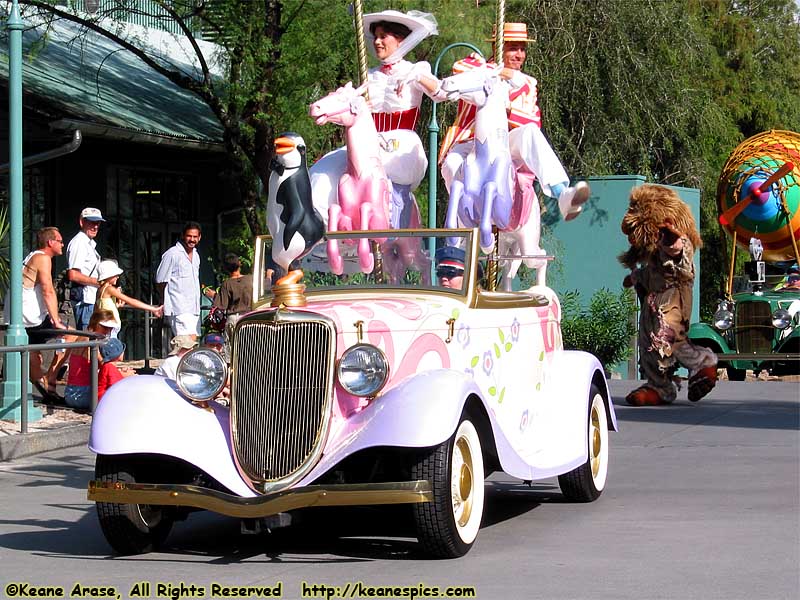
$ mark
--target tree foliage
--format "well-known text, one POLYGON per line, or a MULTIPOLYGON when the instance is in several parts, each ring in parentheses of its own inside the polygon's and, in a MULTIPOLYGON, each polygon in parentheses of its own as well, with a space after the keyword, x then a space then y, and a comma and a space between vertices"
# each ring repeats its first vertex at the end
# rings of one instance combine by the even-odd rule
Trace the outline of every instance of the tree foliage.
MULTIPOLYGON (((590 4, 582 0, 506 0, 506 21, 524 21, 538 41, 529 45, 526 71, 538 79, 544 130, 572 177, 641 173, 654 182, 702 189, 701 222, 707 249, 702 253, 703 305, 707 307, 724 278, 724 253, 713 250, 728 245, 716 221, 715 191, 717 175, 728 154, 742 139, 771 128, 800 129, 800 13, 794 0, 615 0, 590 4)), ((231 177, 241 196, 251 232, 263 231, 262 209, 273 136, 290 129, 304 136, 312 159, 343 143, 342 131, 333 126, 318 127, 306 116, 309 103, 349 80, 357 80, 356 45, 353 22, 346 0, 147 0, 104 0, 94 16, 55 6, 56 1, 19 0, 54 17, 76 20, 122 44, 152 67, 205 101, 223 125, 231 177), (99 18, 128 10, 149 11, 174 22, 191 41, 201 32, 221 44, 225 77, 214 78, 200 56, 194 74, 153 55, 141 40, 121 37, 118 28, 99 18)), ((364 11, 418 9, 436 14, 440 35, 423 42, 408 58, 434 63, 444 47, 456 41, 471 42, 488 56, 492 47, 487 41, 498 5, 493 0, 363 0, 364 11)), ((438 105, 437 118, 442 131, 453 119, 454 105, 438 105)), ((442 57, 439 74, 447 74, 453 61, 468 52, 459 48, 442 57)), ((424 102, 419 131, 424 143, 432 105, 424 102)), ((423 184, 417 194, 425 211, 426 190, 423 184)), ((446 197, 440 183, 439 198, 446 197)))

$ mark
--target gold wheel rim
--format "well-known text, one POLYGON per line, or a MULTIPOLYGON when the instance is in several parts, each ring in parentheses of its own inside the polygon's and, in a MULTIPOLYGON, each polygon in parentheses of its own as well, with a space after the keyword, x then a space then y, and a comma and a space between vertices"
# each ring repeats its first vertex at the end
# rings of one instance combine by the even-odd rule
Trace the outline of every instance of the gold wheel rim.
POLYGON ((590 438, 590 460, 593 477, 597 477, 601 467, 602 439, 600 428, 600 420, 596 406, 593 406, 591 413, 590 438))
POLYGON ((468 442, 463 436, 457 440, 454 448, 452 493, 453 513, 460 528, 467 525, 470 519, 474 495, 473 492, 474 482, 472 456, 468 442))

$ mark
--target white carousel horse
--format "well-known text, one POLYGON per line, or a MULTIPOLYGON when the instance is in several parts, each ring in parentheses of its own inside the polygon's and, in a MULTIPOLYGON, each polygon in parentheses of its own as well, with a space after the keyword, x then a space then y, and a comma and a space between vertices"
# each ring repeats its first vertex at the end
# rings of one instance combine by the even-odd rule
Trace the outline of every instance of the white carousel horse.
MULTIPOLYGON (((515 171, 508 143, 507 117, 505 107, 508 89, 500 77, 502 66, 493 67, 483 66, 447 77, 442 82, 442 89, 450 99, 460 99, 476 107, 474 127, 474 147, 452 180, 445 227, 456 228, 460 222, 470 227, 479 226, 481 249, 488 254, 493 248, 492 225, 500 229, 498 255, 545 256, 540 246, 540 207, 533 188, 533 175, 526 170, 515 171)), ((502 286, 507 290, 520 265, 520 260, 508 260, 504 262, 502 286)), ((537 283, 544 284, 546 272, 545 259, 527 258, 524 263, 531 268, 537 268, 537 283)))
MULTIPOLYGON (((390 207, 393 191, 380 157, 380 140, 364 94, 367 84, 355 88, 349 83, 310 105, 309 114, 319 126, 329 122, 345 127, 346 134, 347 156, 347 170, 339 180, 337 201, 330 201, 328 208, 328 231, 351 230, 385 230, 390 228, 390 207)), ((383 254, 388 262, 390 278, 402 270, 403 276, 407 267, 416 267, 429 279, 430 261, 422 253, 419 242, 410 238, 399 238, 387 241, 382 238, 383 254)), ((391 224, 397 227, 420 228, 421 222, 419 210, 413 195, 409 195, 413 204, 398 213, 398 223, 391 224)), ((359 240, 358 253, 361 270, 369 274, 374 269, 374 257, 367 240, 359 240)), ((343 274, 343 262, 336 240, 328 240, 328 257, 332 272, 343 274)))

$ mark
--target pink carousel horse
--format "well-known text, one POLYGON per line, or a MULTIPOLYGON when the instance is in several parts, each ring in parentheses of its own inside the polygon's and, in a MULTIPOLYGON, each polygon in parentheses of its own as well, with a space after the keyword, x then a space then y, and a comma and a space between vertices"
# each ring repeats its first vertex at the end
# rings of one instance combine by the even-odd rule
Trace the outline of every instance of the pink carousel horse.
MULTIPOLYGON (((534 176, 525 169, 515 170, 508 144, 507 119, 505 105, 508 94, 506 86, 500 79, 501 66, 495 67, 483 66, 447 77, 442 82, 442 89, 450 99, 460 99, 476 107, 474 130, 474 148, 452 180, 445 227, 452 228, 459 227, 459 221, 469 227, 478 226, 480 231, 480 246, 485 253, 491 252, 494 245, 492 225, 500 230, 498 251, 500 255, 517 254, 529 257, 546 255, 540 246, 540 206, 533 187, 534 176)), ((507 290, 520 265, 520 259, 505 262, 503 285, 507 290)), ((537 283, 544 283, 546 260, 526 257, 525 264, 531 268, 537 268, 537 283)))
MULTIPOLYGON (((365 98, 366 84, 355 89, 349 81, 345 86, 338 89, 310 106, 309 114, 319 126, 329 122, 345 127, 347 144, 347 170, 340 179, 338 185, 338 202, 328 206, 328 230, 333 232, 341 230, 386 230, 389 226, 390 183, 380 159, 377 133, 365 98)), ((359 263, 363 273, 370 273, 374 267, 374 258, 367 239, 360 239, 358 246, 359 263)), ((343 262, 336 240, 328 240, 328 257, 332 272, 343 274, 343 262)))
MULTIPOLYGON (((328 201, 328 230, 385 230, 391 228, 418 228, 422 225, 419 210, 412 193, 394 202, 402 207, 397 212, 396 223, 390 223, 390 207, 394 195, 398 196, 386 174, 381 158, 378 132, 365 98, 366 84, 356 88, 349 83, 310 105, 309 114, 319 126, 331 122, 343 126, 346 132, 347 167, 338 184, 338 199, 328 201)), ((391 240, 380 239, 387 273, 392 281, 400 280, 409 266, 416 268, 429 280, 430 260, 423 254, 418 240, 411 238, 398 238, 391 240)), ((367 239, 361 239, 358 248, 359 261, 362 272, 371 273, 374 267, 374 257, 367 239)), ((329 263, 334 274, 343 274, 343 263, 337 240, 328 240, 327 248, 329 263)))

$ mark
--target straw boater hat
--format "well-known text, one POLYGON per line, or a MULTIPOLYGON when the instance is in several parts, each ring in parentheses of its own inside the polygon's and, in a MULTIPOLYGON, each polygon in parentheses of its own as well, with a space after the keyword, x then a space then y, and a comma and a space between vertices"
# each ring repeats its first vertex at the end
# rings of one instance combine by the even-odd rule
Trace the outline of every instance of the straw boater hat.
MULTIPOLYGON (((504 42, 534 42, 535 38, 528 38, 527 33, 527 25, 524 23, 513 23, 505 22, 503 29, 503 38, 504 42)), ((492 38, 484 41, 495 43, 497 36, 497 25, 493 25, 492 38)))
POLYGON ((435 17, 429 13, 414 10, 404 13, 394 10, 385 10, 380 12, 365 14, 363 20, 365 37, 370 50, 374 57, 374 36, 370 30, 371 24, 383 21, 402 24, 409 28, 411 32, 400 44, 397 52, 390 58, 398 60, 428 36, 439 34, 435 17))

